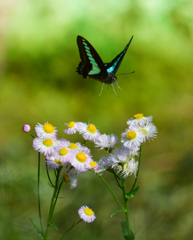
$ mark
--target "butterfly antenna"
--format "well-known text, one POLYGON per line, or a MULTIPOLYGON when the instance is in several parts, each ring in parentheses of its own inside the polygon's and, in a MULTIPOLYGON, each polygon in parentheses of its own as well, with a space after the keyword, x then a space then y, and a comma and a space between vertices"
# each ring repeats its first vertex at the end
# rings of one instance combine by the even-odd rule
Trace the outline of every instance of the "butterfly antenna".
POLYGON ((110 93, 110 84, 108 84, 108 89, 110 93))
POLYGON ((134 70, 133 72, 120 74, 115 74, 117 75, 121 75, 132 74, 136 72, 134 70))
POLYGON ((118 84, 118 82, 116 80, 117 87, 124 92, 118 84))
POLYGON ((99 95, 100 96, 101 96, 103 89, 104 82, 102 85, 101 91, 99 95))
POLYGON ((115 91, 116 96, 118 96, 116 89, 116 86, 114 82, 112 85, 112 86, 114 93, 115 91))

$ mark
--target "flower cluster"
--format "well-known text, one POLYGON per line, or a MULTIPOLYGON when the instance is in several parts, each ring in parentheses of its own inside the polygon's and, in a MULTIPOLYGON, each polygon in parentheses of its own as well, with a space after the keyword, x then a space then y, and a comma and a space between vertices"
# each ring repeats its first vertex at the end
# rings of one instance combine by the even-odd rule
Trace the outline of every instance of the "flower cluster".
MULTIPOLYGON (((39 124, 35 127, 35 131, 37 136, 33 141, 33 145, 34 149, 45 155, 46 161, 47 166, 49 170, 63 168, 61 176, 62 180, 66 183, 70 183, 70 188, 76 187, 77 183, 77 179, 76 175, 85 172, 90 169, 94 169, 94 170, 98 168, 97 164, 93 161, 90 153, 90 149, 84 146, 79 143, 72 143, 65 139, 57 139, 57 130, 53 125, 49 123, 45 123, 44 125, 39 124)), ((67 124, 66 123, 67 127, 64 131, 68 134, 72 134, 77 132, 82 133, 85 140, 89 139, 95 141, 100 133, 93 124, 87 125, 83 123, 77 123, 71 122, 67 124)))
POLYGON ((72 188, 76 187, 77 183, 76 175, 80 174, 92 169, 99 173, 102 173, 106 170, 111 168, 115 173, 120 175, 120 177, 124 178, 132 174, 136 175, 138 167, 138 162, 136 162, 134 157, 137 156, 141 144, 147 140, 153 139, 156 136, 157 130, 155 126, 152 122, 152 117, 144 117, 143 114, 136 114, 133 119, 127 121, 128 128, 122 134, 121 140, 122 146, 115 149, 115 145, 118 141, 118 137, 113 134, 109 135, 101 134, 94 124, 88 124, 80 122, 68 122, 64 131, 67 134, 73 134, 77 133, 81 134, 85 141, 87 140, 92 141, 95 145, 101 149, 105 149, 110 153, 108 157, 103 157, 100 159, 98 164, 93 160, 89 148, 79 143, 72 143, 67 140, 62 138, 60 139, 57 138, 57 131, 55 127, 49 123, 45 123, 44 125, 38 124, 35 128, 37 136, 33 141, 33 145, 34 149, 45 155, 48 169, 55 169, 62 168, 62 178, 65 183, 70 183, 70 187, 72 188))
POLYGON ((128 128, 122 134, 121 142, 122 144, 120 148, 114 149, 112 153, 107 157, 102 157, 99 161, 99 166, 98 172, 103 173, 107 169, 112 170, 118 175, 122 178, 125 178, 133 174, 136 175, 138 168, 138 162, 135 161, 135 156, 138 156, 138 154, 141 144, 147 140, 150 140, 156 137, 157 132, 157 128, 155 126, 152 122, 152 117, 144 117, 143 114, 136 114, 133 119, 127 121, 128 128))

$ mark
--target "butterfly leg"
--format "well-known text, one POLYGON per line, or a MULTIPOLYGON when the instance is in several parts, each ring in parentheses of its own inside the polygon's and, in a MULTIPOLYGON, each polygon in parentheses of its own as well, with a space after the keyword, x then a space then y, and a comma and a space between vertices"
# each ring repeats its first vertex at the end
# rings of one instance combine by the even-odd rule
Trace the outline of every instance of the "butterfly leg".
POLYGON ((116 96, 118 96, 116 89, 116 85, 113 85, 116 83, 112 83, 112 87, 114 92, 115 92, 116 96))
POLYGON ((118 84, 118 82, 116 80, 117 87, 124 92, 118 84))
POLYGON ((101 91, 99 95, 100 96, 101 96, 103 89, 104 82, 102 85, 101 91))

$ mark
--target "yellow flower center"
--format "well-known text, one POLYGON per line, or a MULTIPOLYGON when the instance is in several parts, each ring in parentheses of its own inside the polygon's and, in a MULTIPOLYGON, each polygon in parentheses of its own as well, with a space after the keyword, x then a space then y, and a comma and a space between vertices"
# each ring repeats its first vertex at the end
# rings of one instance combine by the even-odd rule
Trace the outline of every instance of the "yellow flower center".
POLYGON ((59 151, 60 155, 66 155, 68 152, 69 151, 65 148, 61 148, 59 151))
POLYGON ((148 133, 148 131, 144 129, 140 129, 141 132, 145 135, 149 134, 148 133))
POLYGON ((91 161, 90 164, 91 167, 93 168, 97 166, 97 164, 93 161, 91 161))
POLYGON ((142 113, 137 113, 139 114, 135 114, 134 117, 136 119, 142 119, 144 117, 142 113))
POLYGON ((47 138, 48 139, 43 140, 43 144, 48 147, 54 146, 53 145, 53 141, 51 139, 47 138))
POLYGON ((43 126, 44 131, 47 133, 53 133, 54 131, 55 130, 53 125, 49 123, 45 123, 43 126))
POLYGON ((59 165, 62 163, 58 160, 56 159, 55 159, 54 158, 54 162, 59 165))
POLYGON ((79 152, 76 156, 77 160, 81 162, 85 162, 85 161, 87 158, 86 154, 82 152, 79 152))
POLYGON ((75 126, 75 122, 69 122, 67 125, 68 128, 71 128, 75 126))
POLYGON ((72 143, 67 147, 69 148, 75 150, 73 149, 78 149, 78 145, 74 143, 72 143))
POLYGON ((86 209, 84 210, 87 215, 90 216, 94 213, 93 212, 92 209, 88 208, 84 208, 86 209))
POLYGON ((68 184, 70 182, 70 178, 68 174, 66 173, 65 172, 62 176, 63 181, 68 184))
POLYGON ((94 124, 90 124, 87 128, 88 131, 92 133, 95 133, 96 129, 97 129, 94 124))
POLYGON ((135 131, 131 130, 127 132, 127 138, 130 140, 135 139, 137 135, 135 131))

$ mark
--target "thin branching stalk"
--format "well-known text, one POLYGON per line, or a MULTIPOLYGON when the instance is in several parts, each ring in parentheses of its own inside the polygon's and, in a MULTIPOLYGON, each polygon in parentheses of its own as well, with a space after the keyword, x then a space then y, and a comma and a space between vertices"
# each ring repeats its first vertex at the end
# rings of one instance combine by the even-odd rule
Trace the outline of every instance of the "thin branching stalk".
POLYGON ((120 203, 116 197, 112 190, 108 184, 104 179, 101 175, 100 177, 100 174, 96 173, 96 176, 97 174, 106 185, 110 191, 113 196, 115 200, 123 211, 125 212, 125 210, 120 203))
POLYGON ((128 194, 128 195, 132 192, 135 187, 138 177, 140 166, 141 160, 142 146, 141 144, 140 149, 139 161, 138 168, 135 180, 133 185, 129 193, 128 194))
POLYGON ((38 179, 37 183, 38 195, 38 207, 39 217, 41 230, 43 233, 43 228, 41 216, 41 212, 40 197, 40 152, 38 152, 38 179))
POLYGON ((45 234, 45 238, 43 239, 47 240, 48 238, 49 231, 52 218, 56 204, 58 197, 59 193, 61 189, 62 183, 61 185, 59 177, 60 175, 61 169, 57 169, 56 174, 55 188, 54 191, 51 201, 49 213, 47 223, 47 228, 45 234))
POLYGON ((126 209, 125 213, 126 219, 126 223, 128 235, 128 240, 132 240, 132 235, 130 227, 129 216, 129 211, 128 200, 126 196, 127 195, 126 190, 126 184, 125 179, 122 179, 122 184, 123 194, 125 206, 125 211, 126 209))
POLYGON ((72 227, 67 230, 67 232, 59 239, 62 240, 66 235, 66 234, 78 224, 83 220, 81 219, 77 222, 72 224, 74 225, 70 226, 72 227))

